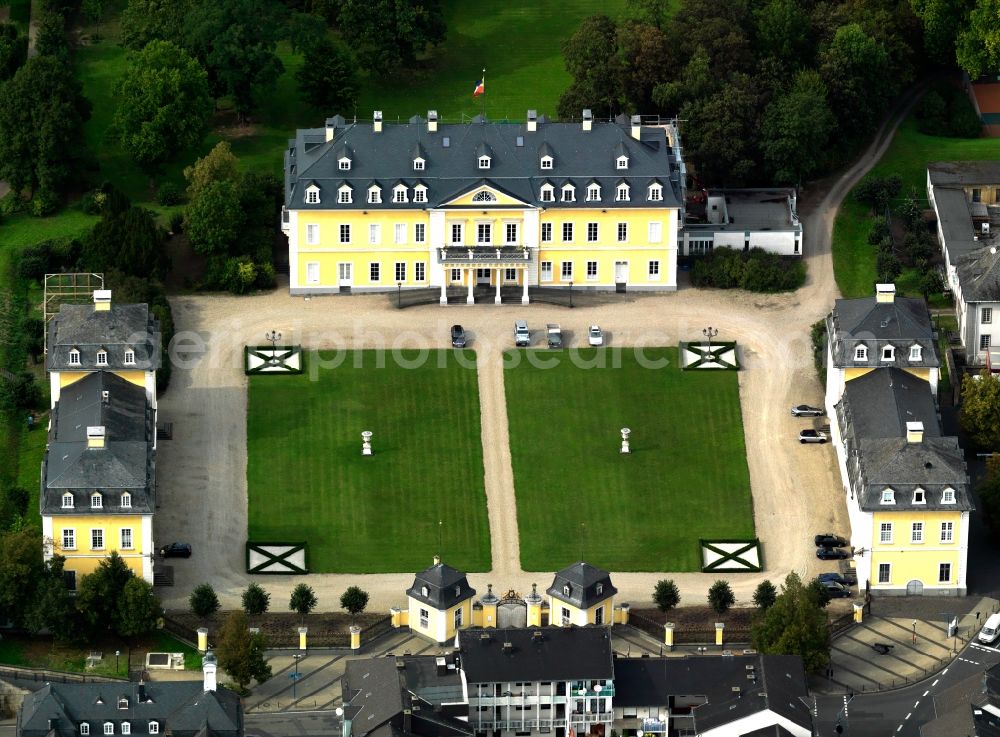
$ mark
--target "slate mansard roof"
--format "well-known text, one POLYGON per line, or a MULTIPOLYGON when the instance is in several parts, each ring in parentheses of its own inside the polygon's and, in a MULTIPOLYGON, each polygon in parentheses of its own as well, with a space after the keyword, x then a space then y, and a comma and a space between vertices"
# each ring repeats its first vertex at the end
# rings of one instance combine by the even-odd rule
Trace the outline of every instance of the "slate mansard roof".
POLYGON ((326 121, 334 134, 333 141, 326 142, 327 128, 299 129, 285 153, 285 206, 293 210, 386 210, 436 207, 480 185, 489 185, 517 199, 540 207, 605 208, 679 208, 681 166, 662 127, 642 126, 640 141, 632 137, 629 119, 622 115, 613 122, 594 121, 590 131, 584 131, 580 123, 558 123, 539 117, 536 131, 530 133, 525 124, 487 121, 479 116, 469 123, 439 124, 436 133, 428 132, 427 122, 417 115, 404 123, 384 123, 381 132, 375 132, 371 122, 348 123, 339 115, 326 121), (391 189, 400 184, 410 188, 422 183, 427 189, 427 202, 414 205, 412 195, 407 203, 393 203, 391 189), (567 182, 577 188, 575 203, 559 203, 559 191, 567 182), (632 185, 629 201, 614 201, 619 180, 632 185), (338 204, 337 190, 345 184, 353 188, 352 204, 338 204), (368 203, 366 190, 375 183, 383 189, 382 203, 368 203), (601 198, 587 202, 586 187, 592 180, 601 185, 601 198), (556 188, 556 202, 542 202, 540 192, 546 182, 556 188), (656 182, 663 186, 661 201, 647 201, 647 188, 656 182), (306 203, 305 190, 313 185, 320 189, 320 203, 306 203), (628 156, 628 169, 618 169, 615 161, 620 154, 628 156), (484 155, 491 157, 489 169, 479 169, 478 158, 484 155), (424 170, 414 171, 412 160, 418 156, 425 160, 424 170), (552 156, 552 169, 540 169, 541 157, 552 156), (338 160, 346 155, 351 161, 349 170, 340 170, 338 160))
POLYGON ((897 297, 888 302, 880 302, 874 296, 860 299, 838 299, 828 319, 828 333, 832 338, 833 362, 836 367, 938 367, 939 363, 935 350, 931 320, 925 303, 922 299, 897 297), (855 348, 863 344, 867 349, 867 360, 854 361, 855 348), (882 361, 882 348, 892 345, 895 349, 893 361, 882 361), (921 346, 921 358, 916 361, 909 360, 910 348, 914 345, 921 346))
POLYGON ((612 585, 609 573, 582 561, 579 561, 556 573, 552 584, 546 592, 555 599, 568 603, 580 609, 587 609, 615 595, 618 590, 612 585))
POLYGON ((223 687, 213 691, 205 691, 202 681, 180 681, 176 682, 126 683, 51 683, 25 697, 18 718, 18 737, 80 737, 80 723, 89 723, 90 735, 98 737, 103 734, 103 722, 112 722, 115 726, 115 735, 121 735, 121 722, 129 722, 131 735, 149 735, 149 722, 156 722, 158 735, 171 734, 176 737, 244 737, 243 710, 238 696, 223 687), (127 699, 127 706, 120 708, 119 699, 127 699))
POLYGON ((157 320, 146 304, 111 304, 108 310, 95 310, 94 304, 63 304, 48 326, 48 349, 46 367, 48 371, 85 370, 105 369, 112 370, 157 370, 160 365, 160 328, 157 320), (102 349, 107 352, 107 364, 97 365, 97 352, 102 349), (80 364, 70 364, 70 352, 74 349, 80 352, 80 364), (135 364, 125 364, 125 351, 134 351, 135 364))
POLYGON ((468 683, 557 681, 610 679, 614 677, 613 654, 609 629, 601 626, 588 627, 556 627, 478 630, 466 629, 458 631, 458 647, 461 666, 468 683))
POLYGON ((435 559, 434 565, 416 574, 413 585, 406 592, 408 596, 439 610, 444 610, 475 596, 476 591, 469 585, 466 574, 455 569, 435 559))

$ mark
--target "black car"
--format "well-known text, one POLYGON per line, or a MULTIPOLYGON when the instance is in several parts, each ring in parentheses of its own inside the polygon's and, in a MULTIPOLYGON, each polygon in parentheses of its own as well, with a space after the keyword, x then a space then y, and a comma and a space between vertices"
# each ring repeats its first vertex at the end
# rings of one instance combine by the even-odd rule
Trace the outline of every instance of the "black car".
POLYGON ((821 546, 826 547, 841 547, 845 546, 849 543, 845 538, 832 534, 817 534, 814 538, 814 543, 817 547, 821 546))
POLYGON ((852 579, 835 572, 826 572, 818 575, 817 580, 821 583, 830 582, 834 582, 846 587, 856 585, 856 579, 852 579))
POLYGON ((828 560, 847 559, 851 557, 851 552, 841 548, 823 547, 818 547, 816 550, 816 558, 823 560, 828 560))
POLYGON ((824 409, 803 404, 791 408, 791 412, 792 416, 801 417, 818 417, 824 415, 825 413, 824 409))
POLYGON ((451 342, 453 347, 458 348, 466 348, 467 340, 465 332, 462 326, 458 324, 451 326, 451 342))
POLYGON ((190 544, 178 542, 174 542, 160 548, 160 553, 162 557, 167 558, 175 557, 188 558, 192 556, 192 548, 190 544))
POLYGON ((820 583, 829 598, 849 598, 853 596, 853 593, 845 586, 833 581, 824 581, 820 583))

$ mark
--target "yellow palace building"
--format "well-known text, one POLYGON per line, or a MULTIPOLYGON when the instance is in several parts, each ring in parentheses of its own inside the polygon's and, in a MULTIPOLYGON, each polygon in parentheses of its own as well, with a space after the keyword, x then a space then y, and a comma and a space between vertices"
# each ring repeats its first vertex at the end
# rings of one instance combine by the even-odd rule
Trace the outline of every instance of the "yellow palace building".
POLYGON ((401 123, 387 123, 376 110, 372 121, 349 122, 339 115, 327 120, 324 128, 298 130, 285 153, 285 200, 281 226, 289 241, 290 292, 294 295, 438 288, 441 304, 447 304, 449 288, 469 304, 475 302, 477 286, 499 304, 503 287, 520 289, 520 302, 528 303, 530 287, 559 287, 624 291, 677 289, 677 237, 683 198, 684 169, 675 125, 644 125, 638 115, 599 123, 586 109, 579 123, 552 122, 530 110, 524 123, 494 122, 479 117, 463 124, 442 124, 434 110, 401 123))
POLYGON ((75 588, 81 576, 91 573, 107 555, 116 550, 135 574, 152 583, 154 546, 152 519, 155 506, 156 402, 156 373, 160 360, 159 324, 146 304, 112 305, 110 290, 95 291, 93 305, 63 305, 49 324, 46 366, 49 373, 52 400, 47 451, 42 465, 40 503, 46 559, 55 554, 64 556, 69 587, 75 588))

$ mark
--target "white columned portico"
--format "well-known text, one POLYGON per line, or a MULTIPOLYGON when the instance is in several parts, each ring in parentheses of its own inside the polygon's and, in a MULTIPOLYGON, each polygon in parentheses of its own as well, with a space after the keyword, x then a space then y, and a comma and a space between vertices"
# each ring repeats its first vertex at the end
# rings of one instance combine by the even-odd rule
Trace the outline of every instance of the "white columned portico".
POLYGON ((528 270, 526 267, 522 272, 523 289, 521 301, 523 305, 529 304, 528 287, 528 270))
POLYGON ((474 304, 474 289, 476 277, 476 273, 474 269, 470 269, 468 272, 468 287, 467 304, 474 304))
POLYGON ((501 304, 501 285, 502 269, 498 267, 495 271, 496 288, 495 299, 495 304, 501 304))
MULTIPOLYGON (((447 305, 448 301, 447 294, 447 279, 442 277, 440 297, 439 301, 441 305, 447 305)), ((447 271, 445 268, 445 276, 447 275, 447 271)))

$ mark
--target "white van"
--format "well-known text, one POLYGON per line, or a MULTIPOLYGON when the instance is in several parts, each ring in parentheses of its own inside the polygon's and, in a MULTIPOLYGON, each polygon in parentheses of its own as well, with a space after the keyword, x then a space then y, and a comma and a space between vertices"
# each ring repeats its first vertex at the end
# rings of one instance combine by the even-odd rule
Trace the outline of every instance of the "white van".
POLYGON ((992 644, 1000 637, 1000 613, 994 613, 986 621, 977 638, 981 643, 992 644))

